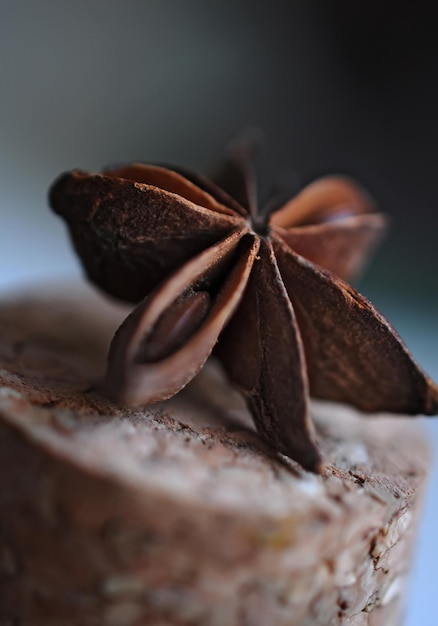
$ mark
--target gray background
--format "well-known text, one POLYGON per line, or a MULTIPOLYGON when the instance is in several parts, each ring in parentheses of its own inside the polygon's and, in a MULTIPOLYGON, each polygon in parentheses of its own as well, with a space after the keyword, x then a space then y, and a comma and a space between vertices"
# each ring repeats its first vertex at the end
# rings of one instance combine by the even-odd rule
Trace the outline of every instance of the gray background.
MULTIPOLYGON (((96 170, 109 163, 137 160, 175 162, 207 172, 225 143, 243 127, 261 128, 266 139, 260 162, 263 192, 271 181, 288 176, 295 189, 326 172, 345 172, 358 178, 368 187, 391 218, 392 231, 359 288, 390 318, 426 370, 438 380, 438 302, 436 233, 438 222, 438 179, 436 175, 438 137, 437 42, 425 2, 407 3, 370 0, 366 3, 315 0, 290 2, 165 0, 85 2, 65 3, 51 1, 25 2, 0 1, 0 289, 7 290, 47 279, 81 275, 61 222, 47 210, 47 187, 62 170, 78 167, 96 170)), ((408 626, 434 625, 435 573, 438 551, 434 520, 438 512, 438 473, 436 468, 428 496, 408 606, 408 626)), ((426 425, 436 446, 438 441, 438 423, 426 425)))

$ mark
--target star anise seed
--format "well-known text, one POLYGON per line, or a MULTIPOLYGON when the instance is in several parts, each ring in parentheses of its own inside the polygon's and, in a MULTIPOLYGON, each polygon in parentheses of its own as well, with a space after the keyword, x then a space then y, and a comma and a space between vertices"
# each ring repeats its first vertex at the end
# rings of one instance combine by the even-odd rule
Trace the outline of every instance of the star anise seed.
POLYGON ((349 178, 328 176, 313 183, 269 215, 256 210, 256 186, 246 150, 236 150, 212 181, 179 168, 137 164, 93 174, 75 170, 60 177, 49 192, 52 208, 67 220, 73 242, 91 280, 110 295, 139 304, 121 325, 111 344, 106 375, 100 387, 104 394, 131 407, 166 399, 177 393, 197 374, 214 349, 231 381, 244 395, 261 437, 278 451, 295 459, 307 470, 321 471, 321 459, 309 414, 309 396, 350 403, 365 412, 386 411, 430 415, 438 413, 438 388, 419 368, 394 330, 366 299, 343 281, 356 275, 384 230, 385 220, 366 193, 349 178))

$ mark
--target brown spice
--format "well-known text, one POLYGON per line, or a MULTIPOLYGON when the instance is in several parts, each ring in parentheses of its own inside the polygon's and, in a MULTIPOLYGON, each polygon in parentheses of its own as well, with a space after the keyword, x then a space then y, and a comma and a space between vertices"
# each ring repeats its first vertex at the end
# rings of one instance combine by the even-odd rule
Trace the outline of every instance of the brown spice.
POLYGON ((321 460, 308 410, 309 396, 350 403, 366 412, 386 411, 415 414, 438 413, 438 388, 418 367, 391 326, 365 298, 344 282, 361 271, 365 259, 383 232, 385 220, 366 193, 348 178, 335 176, 319 179, 273 212, 257 212, 254 178, 246 149, 236 148, 213 182, 177 168, 136 164, 95 175, 75 170, 60 177, 49 192, 52 208, 66 219, 77 251, 91 280, 109 294, 138 304, 118 330, 111 345, 106 376, 100 388, 105 395, 133 407, 169 398, 185 386, 199 371, 214 349, 232 382, 244 393, 260 435, 280 452, 296 459, 306 470, 321 471, 321 460))

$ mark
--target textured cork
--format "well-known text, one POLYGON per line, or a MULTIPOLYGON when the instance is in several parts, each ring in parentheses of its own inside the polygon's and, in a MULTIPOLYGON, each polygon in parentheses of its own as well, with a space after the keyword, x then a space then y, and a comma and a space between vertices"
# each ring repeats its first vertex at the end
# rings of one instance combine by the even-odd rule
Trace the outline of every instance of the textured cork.
POLYGON ((127 410, 100 397, 93 389, 103 373, 109 340, 126 312, 85 288, 64 289, 69 295, 43 292, 2 301, 0 312, 0 624, 11 626, 312 626, 401 626, 403 598, 424 486, 429 468, 429 449, 414 420, 387 416, 364 417, 342 406, 315 402, 312 413, 326 468, 323 476, 311 475, 261 442, 240 397, 231 389, 214 361, 177 398, 139 410, 127 410))

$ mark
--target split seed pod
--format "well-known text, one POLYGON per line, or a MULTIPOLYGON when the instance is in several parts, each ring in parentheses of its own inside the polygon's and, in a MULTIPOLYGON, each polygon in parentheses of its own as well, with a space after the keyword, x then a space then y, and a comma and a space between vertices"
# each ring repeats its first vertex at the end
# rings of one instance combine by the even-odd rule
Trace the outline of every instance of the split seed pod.
POLYGON ((356 275, 384 230, 385 220, 366 193, 350 179, 338 176, 321 178, 271 213, 257 213, 254 177, 246 150, 236 150, 213 181, 178 168, 136 164, 95 174, 75 170, 60 177, 50 191, 50 204, 67 221, 75 248, 91 280, 110 295, 138 304, 116 332, 109 353, 107 371, 100 389, 109 397, 128 406, 138 406, 172 397, 196 375, 214 349, 231 381, 244 395, 261 437, 278 451, 298 461, 304 468, 318 473, 322 464, 309 414, 309 396, 348 403, 365 412, 388 412, 431 415, 438 413, 438 388, 417 365, 395 331, 367 300, 345 282, 356 275))

